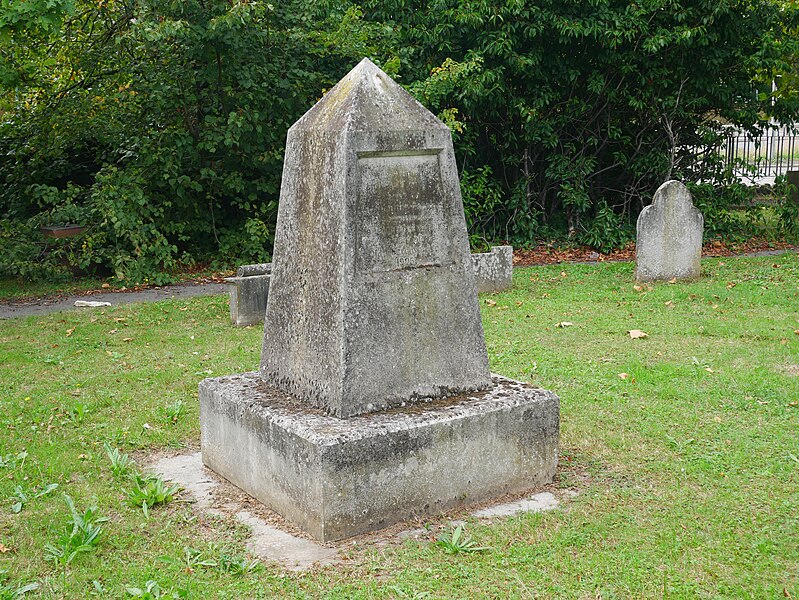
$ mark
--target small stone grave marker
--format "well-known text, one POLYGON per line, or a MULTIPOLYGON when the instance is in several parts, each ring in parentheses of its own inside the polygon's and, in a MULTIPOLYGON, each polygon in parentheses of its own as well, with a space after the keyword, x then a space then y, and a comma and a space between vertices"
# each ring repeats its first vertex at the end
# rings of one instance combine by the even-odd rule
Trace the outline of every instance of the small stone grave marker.
POLYGON ((700 264, 703 234, 703 217, 699 210, 694 207, 691 195, 686 186, 678 181, 672 180, 662 184, 655 193, 653 203, 642 210, 637 221, 636 254, 635 278, 639 281, 686 279, 698 278, 700 274, 700 264))

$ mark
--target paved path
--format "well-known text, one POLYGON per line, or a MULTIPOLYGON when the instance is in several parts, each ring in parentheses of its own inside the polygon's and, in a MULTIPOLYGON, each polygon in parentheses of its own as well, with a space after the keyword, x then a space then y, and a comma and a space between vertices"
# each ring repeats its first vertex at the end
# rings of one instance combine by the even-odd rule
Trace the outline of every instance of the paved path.
POLYGON ((187 298, 198 296, 226 294, 228 290, 228 284, 220 283, 201 284, 175 285, 129 292, 105 292, 93 294, 51 298, 38 298, 20 302, 0 303, 0 319, 4 319, 37 315, 43 315, 66 310, 97 310, 88 308, 78 308, 73 305, 78 300, 109 302, 114 306, 128 303, 187 298))

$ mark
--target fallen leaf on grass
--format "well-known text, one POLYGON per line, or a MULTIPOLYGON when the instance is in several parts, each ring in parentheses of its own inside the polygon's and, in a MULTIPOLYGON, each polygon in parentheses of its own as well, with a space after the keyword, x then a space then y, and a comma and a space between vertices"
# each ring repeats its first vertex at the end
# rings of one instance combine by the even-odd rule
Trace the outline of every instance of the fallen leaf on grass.
POLYGON ((791 402, 786 405, 788 407, 795 407, 799 406, 799 402, 795 401, 793 402, 791 402))
POLYGON ((110 288, 110 284, 106 283, 103 283, 101 287, 103 288, 101 289, 106 289, 110 288))
POLYGON ((0 553, 4 554, 10 552, 11 549, 3 544, 1 542, 0 545, 0 553))
POLYGON ((555 326, 559 328, 564 328, 573 326, 573 323, 571 322, 564 321, 556 324, 555 326))
POLYGON ((677 281, 676 277, 668 281, 669 284, 676 284, 677 282, 677 281))
MULTIPOLYGON (((514 304, 518 307, 523 305, 523 303, 522 301, 518 301, 514 304)), ((799 333, 799 331, 795 332, 798 333, 799 333)))
POLYGON ((630 337, 632 339, 640 339, 649 338, 648 334, 640 330, 634 329, 635 330, 631 330, 627 331, 627 333, 630 337))
POLYGON ((795 330, 794 329, 794 334, 799 335, 799 329, 795 330))
POLYGON ((486 299, 485 302, 488 306, 492 306, 490 307, 496 306, 497 302, 493 300, 489 299, 486 299))
POLYGON ((128 342, 132 341, 133 338, 129 338, 129 337, 127 338, 123 338, 122 342, 128 342))
POLYGON ((622 372, 623 373, 619 373, 618 376, 620 379, 625 380, 629 378, 629 374, 622 372))
POLYGON ((70 337, 72 335, 75 330, 74 326, 73 328, 67 330, 66 333, 66 337, 70 337))

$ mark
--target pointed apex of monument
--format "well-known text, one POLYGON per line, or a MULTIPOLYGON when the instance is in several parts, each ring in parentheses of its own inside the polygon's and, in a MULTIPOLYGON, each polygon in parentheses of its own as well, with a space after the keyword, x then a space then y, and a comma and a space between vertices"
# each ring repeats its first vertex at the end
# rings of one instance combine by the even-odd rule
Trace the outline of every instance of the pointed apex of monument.
POLYGON ((420 131, 447 128, 444 124, 368 58, 364 58, 291 128, 325 131, 420 131))

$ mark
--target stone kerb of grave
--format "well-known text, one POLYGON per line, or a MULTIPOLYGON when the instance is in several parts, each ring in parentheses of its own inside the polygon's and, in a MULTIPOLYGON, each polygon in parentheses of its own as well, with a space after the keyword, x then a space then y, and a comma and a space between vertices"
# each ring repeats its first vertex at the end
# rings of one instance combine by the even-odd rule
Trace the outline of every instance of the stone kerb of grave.
POLYGON ((553 393, 490 374, 449 129, 366 58, 289 130, 288 135, 260 372, 205 379, 199 386, 202 457, 204 464, 325 543, 384 527, 398 521, 526 490, 553 480, 557 464, 559 433, 559 400, 553 393))
POLYGON ((229 284, 229 301, 231 321, 234 326, 248 326, 263 323, 266 303, 268 296, 271 271, 271 263, 242 265, 237 270, 236 276, 224 279, 229 284))
POLYGON ((479 293, 501 292, 508 289, 512 286, 513 264, 513 246, 492 246, 490 253, 475 253, 471 255, 476 286, 479 293))
POLYGON ((665 183, 656 191, 652 204, 644 208, 637 219, 636 256, 636 265, 635 278, 640 281, 683 279, 699 278, 703 232, 703 216, 693 204, 691 194, 685 185, 678 181, 672 180, 665 183))

